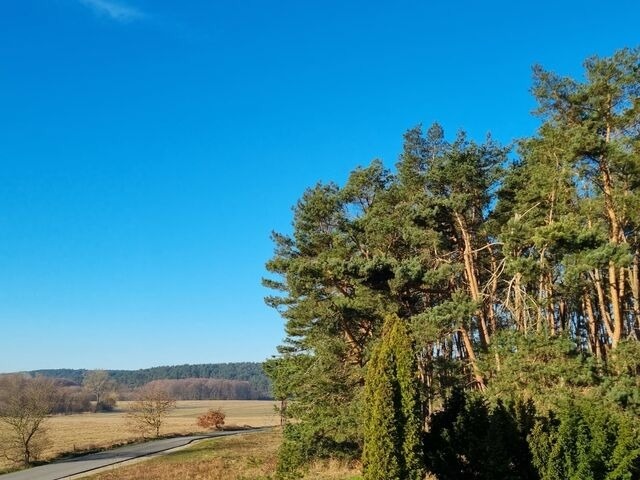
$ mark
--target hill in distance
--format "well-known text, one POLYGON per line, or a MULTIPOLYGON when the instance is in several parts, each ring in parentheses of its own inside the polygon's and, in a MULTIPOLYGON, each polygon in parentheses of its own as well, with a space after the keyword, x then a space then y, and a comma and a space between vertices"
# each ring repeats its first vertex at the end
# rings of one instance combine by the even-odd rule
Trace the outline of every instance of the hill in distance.
MULTIPOLYGON (((162 366, 136 370, 107 370, 113 380, 125 388, 134 389, 152 381, 165 380, 210 379, 248 382, 255 393, 255 397, 261 399, 272 399, 271 383, 262 370, 262 363, 254 362, 238 362, 236 363, 228 363, 162 366)), ((88 369, 42 369, 25 372, 32 376, 40 375, 51 378, 67 380, 80 385, 88 369)))

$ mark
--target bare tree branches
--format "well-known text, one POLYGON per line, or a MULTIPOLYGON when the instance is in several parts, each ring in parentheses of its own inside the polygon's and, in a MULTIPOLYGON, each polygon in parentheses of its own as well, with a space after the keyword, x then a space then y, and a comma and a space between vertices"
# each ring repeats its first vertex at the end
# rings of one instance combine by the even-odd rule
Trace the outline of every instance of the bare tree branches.
POLYGON ((160 429, 171 410, 175 408, 176 404, 175 400, 163 389, 155 385, 148 385, 139 389, 137 396, 139 398, 134 402, 128 415, 128 423, 133 430, 141 434, 142 437, 146 437, 151 434, 157 437, 160 436, 160 429))
POLYGON ((19 375, 11 375, 0 378, 0 422, 7 427, 0 446, 3 456, 14 463, 26 466, 37 460, 42 451, 48 444, 45 426, 46 417, 52 410, 56 400, 56 389, 54 383, 49 379, 42 377, 31 378, 19 375))

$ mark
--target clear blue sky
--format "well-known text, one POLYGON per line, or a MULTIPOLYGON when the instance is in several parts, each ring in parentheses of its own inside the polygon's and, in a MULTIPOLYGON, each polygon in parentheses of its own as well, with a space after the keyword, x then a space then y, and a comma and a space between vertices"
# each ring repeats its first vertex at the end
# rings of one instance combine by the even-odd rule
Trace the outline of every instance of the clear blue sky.
POLYGON ((2 0, 0 18, 0 372, 40 368, 138 368, 168 364, 263 360, 272 354, 283 336, 283 321, 262 303, 266 292, 259 284, 272 249, 270 231, 290 231, 291 208, 305 188, 319 180, 343 182, 350 170, 377 157, 392 167, 401 148, 402 132, 418 123, 441 122, 450 135, 462 127, 479 140, 489 131, 503 143, 533 133, 537 122, 529 115, 534 105, 529 93, 532 63, 566 74, 579 75, 584 57, 640 44, 640 4, 635 0, 604 4, 600 1, 526 2, 338 1, 2 0))

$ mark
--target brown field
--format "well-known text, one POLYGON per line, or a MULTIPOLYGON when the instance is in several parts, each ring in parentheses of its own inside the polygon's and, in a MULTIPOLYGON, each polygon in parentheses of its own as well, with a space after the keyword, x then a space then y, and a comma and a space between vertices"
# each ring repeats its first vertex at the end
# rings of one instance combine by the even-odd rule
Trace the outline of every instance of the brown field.
MULTIPOLYGON (((63 454, 103 448, 136 440, 137 434, 130 430, 127 425, 126 416, 130 402, 118 402, 117 411, 109 413, 89 413, 69 415, 56 415, 47 419, 46 426, 51 445, 44 453, 43 460, 51 459, 63 454)), ((256 427, 279 424, 279 419, 274 408, 275 403, 270 401, 248 401, 178 401, 176 409, 172 411, 161 431, 161 435, 182 434, 205 431, 196 425, 196 418, 210 408, 221 408, 226 414, 225 424, 241 426, 248 425, 256 427)), ((0 471, 10 467, 0 458, 0 471)))
MULTIPOLYGON (((274 478, 276 463, 276 452, 281 440, 281 432, 279 428, 274 431, 251 433, 200 442, 191 447, 143 462, 107 471, 87 478, 89 480, 173 480, 177 479, 218 480, 270 480, 274 478)), ((309 471, 300 479, 315 480, 355 480, 360 478, 358 469, 338 462, 326 462, 312 465, 309 471)))

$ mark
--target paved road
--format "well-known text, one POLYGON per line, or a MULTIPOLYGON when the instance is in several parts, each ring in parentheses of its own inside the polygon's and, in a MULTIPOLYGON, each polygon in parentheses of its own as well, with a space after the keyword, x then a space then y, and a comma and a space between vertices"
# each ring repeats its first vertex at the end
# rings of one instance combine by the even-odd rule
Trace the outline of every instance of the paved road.
MULTIPOLYGON (((153 441, 141 444, 126 446, 98 453, 91 454, 12 473, 0 475, 0 480, 59 480, 104 467, 155 454, 187 445, 198 440, 242 433, 247 433, 247 431, 226 431, 202 435, 172 438, 153 441)), ((265 429, 257 429, 250 432, 261 431, 265 429)))

